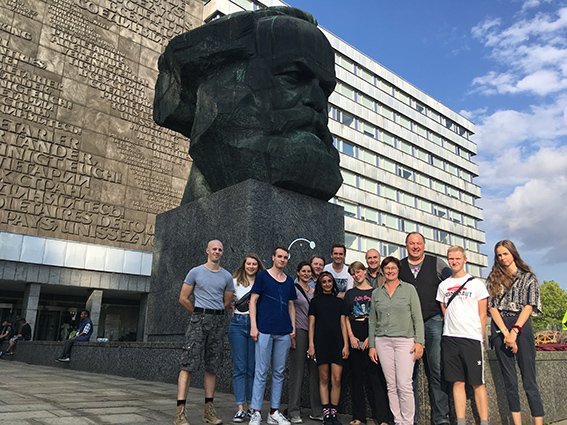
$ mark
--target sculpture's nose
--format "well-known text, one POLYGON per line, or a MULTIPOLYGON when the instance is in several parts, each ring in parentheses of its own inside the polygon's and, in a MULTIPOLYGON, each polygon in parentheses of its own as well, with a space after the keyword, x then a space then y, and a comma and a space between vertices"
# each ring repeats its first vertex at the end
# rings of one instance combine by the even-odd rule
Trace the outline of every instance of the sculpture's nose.
POLYGON ((314 109, 318 112, 324 111, 326 106, 326 96, 317 79, 313 79, 307 84, 303 100, 303 104, 310 107, 314 109))

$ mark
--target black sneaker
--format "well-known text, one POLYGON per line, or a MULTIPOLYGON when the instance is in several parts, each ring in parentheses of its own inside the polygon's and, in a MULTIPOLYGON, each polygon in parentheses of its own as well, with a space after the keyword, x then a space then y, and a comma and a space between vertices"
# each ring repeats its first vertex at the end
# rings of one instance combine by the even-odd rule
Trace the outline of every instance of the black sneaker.
POLYGON ((248 417, 247 412, 243 410, 239 410, 234 416, 232 422, 237 423, 241 423, 248 419, 248 417))

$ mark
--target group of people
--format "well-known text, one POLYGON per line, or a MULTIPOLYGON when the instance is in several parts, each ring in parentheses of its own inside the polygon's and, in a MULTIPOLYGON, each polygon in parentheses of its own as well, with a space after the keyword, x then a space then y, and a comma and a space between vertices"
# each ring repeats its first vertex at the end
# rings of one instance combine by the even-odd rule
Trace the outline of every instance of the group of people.
POLYGON ((0 350, 4 341, 8 341, 8 345, 6 351, 0 351, 0 358, 4 355, 8 356, 13 355, 17 344, 20 341, 29 341, 31 338, 32 332, 30 324, 29 324, 24 317, 17 320, 17 326, 15 326, 7 319, 3 320, 2 329, 0 332, 0 350))
POLYGON ((340 396, 343 367, 348 364, 351 388, 352 425, 361 425, 367 422, 367 402, 375 424, 391 423, 413 425, 416 421, 419 360, 423 357, 429 384, 432 423, 449 424, 449 387, 451 383, 457 424, 465 425, 466 384, 472 385, 481 425, 488 424, 488 404, 484 376, 484 347, 487 313, 492 317, 491 345, 495 350, 503 375, 509 407, 515 425, 522 424, 515 363, 519 365, 531 412, 537 425, 543 425, 544 411, 535 377, 535 350, 530 315, 540 310, 538 281, 511 241, 501 241, 496 245, 494 265, 488 279, 488 286, 465 271, 466 255, 463 247, 453 246, 447 252, 447 262, 425 253, 425 238, 417 231, 406 236, 407 257, 401 260, 390 255, 381 261, 379 251, 372 249, 366 253, 366 265, 358 261, 345 265, 346 249, 341 243, 333 245, 329 265, 319 255, 297 265, 295 279, 285 273, 290 254, 285 247, 277 247, 272 254, 272 266, 266 270, 257 254, 247 254, 233 276, 219 265, 224 246, 217 240, 210 241, 206 248, 207 262, 190 270, 180 291, 180 302, 191 315, 182 356, 178 385, 177 409, 174 425, 187 425, 186 398, 192 372, 205 360, 205 406, 202 420, 213 425, 222 423, 214 408, 215 377, 222 353, 227 311, 232 312, 228 333, 232 357, 234 394, 237 409, 232 422, 259 425, 262 420, 262 407, 268 375, 271 369, 270 409, 266 416, 269 425, 289 425, 303 422, 300 405, 305 369, 309 372, 309 418, 330 425, 338 424, 337 413, 340 396), (287 417, 279 410, 287 362, 289 371, 287 417))

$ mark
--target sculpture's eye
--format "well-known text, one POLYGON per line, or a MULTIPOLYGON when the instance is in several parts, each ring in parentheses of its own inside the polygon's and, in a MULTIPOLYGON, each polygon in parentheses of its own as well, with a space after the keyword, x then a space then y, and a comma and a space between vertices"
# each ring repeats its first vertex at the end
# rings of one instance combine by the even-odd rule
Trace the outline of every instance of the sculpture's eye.
POLYGON ((302 73, 298 70, 287 70, 285 71, 277 74, 276 77, 277 78, 281 81, 286 84, 293 85, 299 84, 301 82, 302 78, 302 73))

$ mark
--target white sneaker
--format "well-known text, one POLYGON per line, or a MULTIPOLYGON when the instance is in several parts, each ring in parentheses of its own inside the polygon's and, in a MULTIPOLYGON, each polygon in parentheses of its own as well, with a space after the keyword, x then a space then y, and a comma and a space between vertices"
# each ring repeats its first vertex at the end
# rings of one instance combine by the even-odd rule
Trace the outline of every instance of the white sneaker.
POLYGON ((270 425, 291 425, 291 424, 283 414, 278 410, 276 410, 273 414, 269 414, 268 416, 267 423, 270 425))
POLYGON ((262 421, 261 414, 261 413, 257 411, 253 413, 252 414, 250 418, 249 425, 260 425, 261 421, 262 421))

